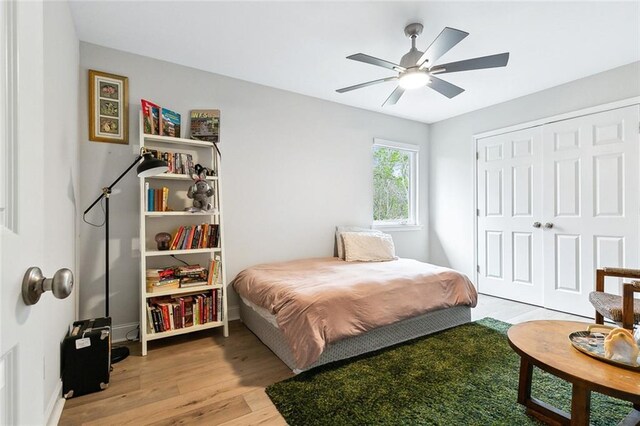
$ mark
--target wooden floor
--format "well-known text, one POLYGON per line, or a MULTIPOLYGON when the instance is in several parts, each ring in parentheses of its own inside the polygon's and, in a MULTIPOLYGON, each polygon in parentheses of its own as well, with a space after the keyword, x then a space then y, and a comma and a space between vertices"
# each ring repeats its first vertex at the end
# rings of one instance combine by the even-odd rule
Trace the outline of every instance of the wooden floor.
MULTIPOLYGON (((132 346, 132 356, 114 366, 108 390, 71 399, 66 402, 60 424, 65 425, 161 424, 252 425, 279 425, 286 424, 264 392, 266 386, 292 376, 291 371, 238 320, 230 323, 230 337, 225 339, 217 329, 150 343, 148 357, 139 356, 140 349, 132 346)), ((562 319, 583 321, 587 319, 492 297, 480 295, 478 305, 472 312, 472 320, 489 317, 512 323, 516 323, 536 319, 562 319)))

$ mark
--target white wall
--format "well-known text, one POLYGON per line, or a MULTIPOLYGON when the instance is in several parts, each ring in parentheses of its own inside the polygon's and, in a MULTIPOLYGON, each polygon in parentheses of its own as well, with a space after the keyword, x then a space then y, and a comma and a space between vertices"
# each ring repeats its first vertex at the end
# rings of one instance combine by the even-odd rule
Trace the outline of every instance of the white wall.
MULTIPOLYGON (((77 38, 68 2, 44 2, 44 118, 45 138, 44 149, 45 163, 43 184, 45 188, 44 202, 48 219, 45 227, 43 243, 44 253, 42 268, 46 276, 52 276, 55 271, 65 266, 77 274, 76 255, 77 218, 76 205, 78 177, 79 151, 78 147, 79 109, 78 98, 79 42, 77 38)), ((44 310, 47 319, 43 336, 46 353, 44 369, 44 390, 45 414, 50 413, 59 394, 60 376, 60 343, 66 334, 69 324, 75 319, 77 286, 71 296, 63 300, 43 296, 36 309, 44 310)))
MULTIPOLYGON (((242 269, 257 263, 316 256, 332 256, 334 248, 334 226, 342 224, 370 225, 372 218, 372 195, 371 146, 374 137, 422 145, 422 187, 427 188, 426 178, 428 125, 370 112, 107 48, 80 43, 80 97, 86 103, 88 68, 128 76, 130 93, 130 146, 88 142, 86 112, 81 113, 81 168, 80 203, 83 209, 134 159, 133 145, 137 145, 139 98, 149 99, 183 114, 183 133, 189 109, 216 108, 221 110, 221 147, 223 158, 223 190, 228 277, 232 278, 242 269)), ((139 279, 138 220, 138 179, 133 172, 120 183, 121 193, 111 197, 111 313, 117 338, 118 326, 131 328, 138 321, 139 279)), ((103 311, 103 229, 83 224, 80 229, 81 277, 81 317, 99 316, 103 311)), ((394 233, 399 256, 427 259, 427 228, 421 231, 394 233)), ((426 195, 420 205, 422 223, 427 220, 426 195)), ((99 222, 103 216, 98 212, 89 216, 90 221, 99 222)), ((235 295, 230 293, 229 306, 237 305, 235 295)))
POLYGON ((430 206, 429 261, 457 269, 472 277, 475 269, 473 251, 474 197, 473 166, 476 159, 472 136, 483 132, 640 95, 640 61, 630 64, 510 101, 439 122, 430 126, 429 151, 429 200, 430 206))

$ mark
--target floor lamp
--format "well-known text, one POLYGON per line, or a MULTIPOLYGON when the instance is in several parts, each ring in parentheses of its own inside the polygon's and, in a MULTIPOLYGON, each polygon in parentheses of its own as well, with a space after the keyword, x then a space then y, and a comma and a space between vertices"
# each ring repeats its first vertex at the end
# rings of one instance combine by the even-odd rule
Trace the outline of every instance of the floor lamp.
MULTIPOLYGON (((121 174, 109 186, 102 188, 102 193, 84 212, 83 217, 97 204, 103 199, 105 200, 104 210, 105 214, 105 219, 104 223, 105 227, 105 316, 109 318, 109 199, 113 188, 136 164, 140 163, 137 168, 137 173, 139 177, 146 177, 155 176, 163 173, 168 170, 168 166, 166 162, 162 160, 154 158, 151 153, 142 148, 140 153, 130 166, 121 174)), ((112 348, 111 355, 111 363, 117 363, 129 356, 129 348, 125 346, 112 348)))

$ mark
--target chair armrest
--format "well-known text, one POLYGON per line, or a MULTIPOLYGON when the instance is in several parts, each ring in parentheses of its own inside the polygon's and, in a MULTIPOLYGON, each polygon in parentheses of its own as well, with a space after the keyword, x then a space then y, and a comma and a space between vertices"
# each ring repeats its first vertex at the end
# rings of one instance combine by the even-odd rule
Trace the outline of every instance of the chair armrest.
POLYGON ((604 292, 604 282, 606 276, 615 277, 640 279, 640 269, 621 268, 615 267, 604 267, 596 270, 596 276, 595 291, 600 292, 604 292))
POLYGON ((633 330, 634 318, 634 292, 640 292, 640 281, 635 281, 631 283, 625 283, 623 286, 622 311, 622 326, 626 329, 633 330))
POLYGON ((602 269, 604 272, 605 276, 625 277, 628 278, 640 278, 640 269, 623 268, 613 267, 603 267, 602 269))

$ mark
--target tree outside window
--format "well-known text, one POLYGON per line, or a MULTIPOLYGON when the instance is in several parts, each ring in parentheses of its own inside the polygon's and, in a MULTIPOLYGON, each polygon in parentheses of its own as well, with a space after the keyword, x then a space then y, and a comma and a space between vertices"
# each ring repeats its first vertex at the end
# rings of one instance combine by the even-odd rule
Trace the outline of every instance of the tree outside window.
POLYGON ((374 223, 382 225, 416 224, 416 203, 417 147, 409 146, 409 150, 402 144, 385 141, 379 143, 377 139, 373 147, 373 215, 374 223))

